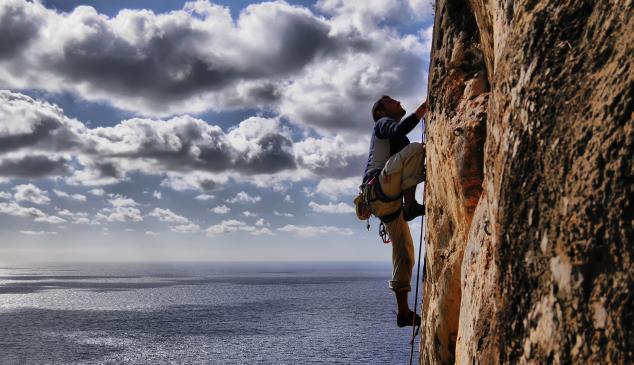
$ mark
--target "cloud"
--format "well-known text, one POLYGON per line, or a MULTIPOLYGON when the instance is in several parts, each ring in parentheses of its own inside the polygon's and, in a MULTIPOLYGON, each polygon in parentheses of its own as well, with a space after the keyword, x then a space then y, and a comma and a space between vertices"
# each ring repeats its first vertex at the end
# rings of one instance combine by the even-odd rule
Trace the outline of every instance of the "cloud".
POLYGON ((89 214, 85 212, 72 212, 66 209, 62 209, 57 212, 58 215, 71 219, 71 224, 99 225, 99 222, 90 220, 89 218, 89 214))
POLYGON ((233 22, 229 9, 204 2, 185 6, 183 10, 158 15, 146 10, 122 10, 113 19, 98 13, 91 6, 80 6, 67 14, 44 8, 41 4, 12 1, 0 7, 0 19, 15 19, 4 26, 12 29, 3 34, 1 56, 11 61, 7 70, 23 73, 19 79, 8 72, 0 74, 0 80, 16 88, 40 87, 50 90, 69 90, 93 100, 109 100, 118 107, 150 114, 167 114, 202 111, 210 106, 249 106, 276 101, 278 83, 320 58, 331 57, 355 45, 344 37, 333 37, 327 21, 306 9, 281 2, 273 2, 249 5, 233 22))
POLYGON ((204 194, 200 194, 196 196, 195 199, 203 201, 206 201, 214 199, 215 197, 214 195, 204 194))
POLYGON ((99 185, 116 183, 125 179, 132 172, 168 176, 163 184, 178 190, 193 189, 212 190, 216 185, 227 182, 228 176, 241 179, 254 174, 273 174, 286 170, 297 169, 290 131, 276 118, 250 117, 225 133, 221 128, 191 116, 179 116, 166 120, 135 118, 122 121, 114 126, 90 128, 78 121, 67 117, 59 107, 11 91, 0 91, 0 118, 4 123, 0 125, 0 176, 21 177, 39 177, 68 175, 66 182, 77 185, 99 185))
POLYGON ((247 193, 243 191, 242 191, 238 193, 237 193, 235 197, 227 200, 228 203, 255 203, 260 201, 261 197, 257 195, 256 196, 252 196, 247 193))
POLYGON ((273 214, 277 216, 288 217, 294 217, 294 214, 286 212, 280 212, 274 209, 273 214))
POLYGON ((200 229, 199 225, 195 224, 185 217, 175 213, 169 209, 156 208, 148 215, 153 217, 157 217, 161 222, 170 223, 169 228, 172 232, 179 233, 194 233, 199 231, 200 229))
POLYGON ((24 155, 26 156, 4 158, 0 158, 0 176, 6 176, 28 178, 38 178, 53 175, 64 175, 69 172, 68 161, 65 157, 51 157, 43 155, 24 155))
MULTIPOLYGON (((32 207, 24 207, 14 201, 7 202, 0 202, 0 214, 4 214, 21 217, 32 217, 36 223, 58 224, 67 223, 66 219, 53 215, 49 215, 39 209, 32 207)), ((85 215, 78 213, 72 213, 66 210, 61 210, 57 214, 72 218, 75 225, 78 220, 83 224, 87 214, 85 215)))
POLYGON ((334 204, 330 202, 326 205, 321 204, 311 201, 308 205, 314 212, 321 213, 344 214, 350 214, 354 212, 354 208, 350 205, 341 202, 337 204, 334 204))
POLYGON ((96 214, 95 218, 99 220, 104 220, 110 222, 139 222, 143 220, 143 218, 140 210, 134 207, 130 206, 115 206, 112 208, 103 208, 100 212, 96 214))
POLYGON ((139 205, 135 200, 118 194, 114 194, 116 195, 112 195, 112 199, 108 199, 109 204, 110 204, 115 207, 134 207, 139 205))
POLYGON ((191 223, 190 220, 183 216, 179 215, 168 209, 156 208, 148 215, 153 217, 157 217, 161 222, 165 222, 172 223, 179 225, 185 225, 191 223))
POLYGON ((154 190, 152 194, 153 197, 160 200, 162 197, 162 193, 160 191, 154 190))
POLYGON ((213 213, 220 214, 225 214, 229 213, 231 209, 225 205, 219 205, 221 206, 217 206, 209 210, 212 211, 213 213))
POLYGON ((81 201, 86 201, 86 196, 81 194, 69 194, 63 191, 57 190, 58 189, 53 189, 54 194, 60 197, 62 197, 76 200, 81 201))
POLYGON ((316 192, 321 194, 327 197, 331 200, 335 200, 342 196, 353 196, 358 193, 359 186, 361 182, 361 176, 355 176, 349 178, 341 179, 337 179, 327 178, 320 180, 316 188, 316 192))
POLYGON ((320 13, 280 1, 252 4, 242 11, 234 22, 228 9, 205 1, 185 5, 182 10, 159 14, 144 10, 122 10, 114 18, 98 13, 91 6, 79 6, 68 14, 45 8, 39 3, 12 0, 0 4, 0 19, 12 19, 2 24, 12 30, 0 33, 0 59, 4 59, 6 65, 0 71, 0 83, 14 89, 42 89, 55 92, 69 91, 90 100, 102 100, 137 114, 154 117, 226 109, 252 107, 278 111, 295 123, 326 130, 359 131, 368 124, 370 104, 383 93, 415 102, 411 95, 424 92, 423 43, 418 35, 400 35, 389 22, 401 23, 430 16, 428 0, 319 1, 316 8, 320 13))
POLYGON ((319 176, 338 177, 345 178, 353 175, 358 177, 362 174, 367 158, 367 144, 364 138, 357 138, 356 142, 347 141, 341 136, 334 136, 336 137, 311 138, 295 143, 294 148, 294 152, 299 165, 304 168, 319 176))
POLYGON ((48 195, 47 191, 42 190, 32 184, 21 184, 14 187, 15 192, 14 196, 16 201, 21 202, 23 201, 28 202, 35 204, 41 205, 50 203, 50 199, 48 195))
POLYGON ((264 227, 257 228, 242 221, 232 219, 230 220, 224 220, 219 224, 210 226, 206 230, 207 236, 212 236, 225 233, 246 232, 254 235, 269 234, 273 233, 268 228, 264 227))
POLYGON ((242 214, 243 216, 248 217, 254 217, 259 216, 257 215, 259 214, 248 211, 243 211, 242 214))
POLYGON ((192 223, 187 224, 179 225, 169 227, 172 232, 179 233, 195 233, 199 231, 200 231, 200 226, 196 224, 192 223))
POLYGON ((353 231, 348 228, 342 228, 331 226, 319 226, 297 225, 286 225, 276 230, 283 232, 292 233, 304 237, 313 237, 318 235, 327 234, 352 235, 353 231))
POLYGON ((104 189, 99 188, 96 188, 89 190, 90 193, 96 196, 103 196, 105 193, 104 189))
POLYGON ((33 217, 35 218, 44 217, 47 215, 39 209, 32 207, 24 207, 15 202, 11 201, 12 202, 0 202, 0 213, 14 216, 27 217, 33 217))
POLYGON ((54 152, 68 151, 74 149, 82 143, 82 135, 85 130, 84 125, 80 122, 65 116, 62 109, 52 104, 34 99, 25 95, 5 90, 0 90, 0 100, 3 104, 0 108, 0 116, 3 122, 0 126, 0 153, 18 150, 25 147, 39 149, 54 152))
POLYGON ((68 222, 64 219, 56 216, 41 216, 43 217, 38 217, 33 220, 36 222, 40 223, 57 224, 64 223, 68 222))
POLYGON ((59 232, 51 231, 39 231, 25 230, 21 230, 20 233, 26 235, 40 236, 53 235, 57 235, 58 233, 59 232))
POLYGON ((10 200, 12 198, 12 194, 7 192, 4 192, 0 191, 0 199, 3 200, 10 200))

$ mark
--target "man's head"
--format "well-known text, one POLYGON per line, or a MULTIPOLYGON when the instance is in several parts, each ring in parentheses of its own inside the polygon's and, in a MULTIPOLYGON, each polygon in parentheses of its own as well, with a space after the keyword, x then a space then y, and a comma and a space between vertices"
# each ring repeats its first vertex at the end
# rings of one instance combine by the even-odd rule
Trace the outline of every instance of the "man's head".
POLYGON ((388 96, 382 96, 379 100, 375 102, 372 108, 372 116, 375 122, 376 121, 385 116, 393 119, 398 121, 407 113, 402 107, 399 101, 395 100, 388 96))

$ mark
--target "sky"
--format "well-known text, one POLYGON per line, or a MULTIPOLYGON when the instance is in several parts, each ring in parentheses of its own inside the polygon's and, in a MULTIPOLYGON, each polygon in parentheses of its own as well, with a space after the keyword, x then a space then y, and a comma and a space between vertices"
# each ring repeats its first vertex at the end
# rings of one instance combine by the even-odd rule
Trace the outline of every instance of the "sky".
MULTIPOLYGON (((371 104, 384 94, 399 99, 410 113, 425 99, 433 17, 430 0, 331 0, 287 2, 138 0, 56 1, 2 0, 0 6, 0 261, 324 261, 390 260, 391 249, 377 237, 378 221, 373 219, 370 231, 356 218, 352 204, 365 167, 373 123, 370 114, 371 104)), ((419 126, 409 136, 412 141, 421 140, 419 126)), ((409 224, 416 242, 420 223, 409 224)))

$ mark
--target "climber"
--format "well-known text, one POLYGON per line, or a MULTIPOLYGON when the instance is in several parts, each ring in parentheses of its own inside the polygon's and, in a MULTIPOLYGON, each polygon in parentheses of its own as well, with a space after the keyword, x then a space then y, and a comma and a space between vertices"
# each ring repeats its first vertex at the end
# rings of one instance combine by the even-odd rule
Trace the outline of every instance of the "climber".
POLYGON ((393 271, 389 286, 395 293, 397 305, 397 326, 402 327, 420 324, 420 316, 410 310, 408 303, 408 294, 411 289, 410 284, 414 262, 414 248, 409 227, 406 222, 424 214, 424 205, 419 204, 415 199, 416 186, 425 180, 425 145, 421 143, 411 143, 406 136, 427 113, 427 101, 423 102, 414 113, 403 119, 406 113, 399 101, 383 95, 372 107, 372 116, 375 123, 371 140, 369 155, 363 179, 362 189, 373 189, 377 198, 369 202, 370 211, 381 220, 392 242, 392 257, 393 271))

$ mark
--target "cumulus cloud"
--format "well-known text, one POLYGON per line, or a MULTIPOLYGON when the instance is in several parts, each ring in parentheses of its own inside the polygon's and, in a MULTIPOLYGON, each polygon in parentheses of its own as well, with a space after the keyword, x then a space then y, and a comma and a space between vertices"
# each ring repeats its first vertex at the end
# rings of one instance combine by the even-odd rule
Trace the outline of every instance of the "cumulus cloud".
POLYGON ((260 195, 252 196, 247 193, 243 191, 242 191, 238 193, 237 193, 235 197, 232 198, 227 200, 227 202, 232 203, 254 203, 259 202, 261 199, 260 195))
POLYGON ((220 214, 225 214, 229 213, 231 209, 225 205, 221 205, 210 209, 213 213, 220 214))
POLYGON ((54 194, 60 197, 62 197, 76 200, 81 201, 86 201, 86 196, 81 194, 75 193, 77 194, 70 194, 60 190, 54 189, 53 190, 54 194))
POLYGON ((66 209, 61 209, 56 213, 60 216, 66 217, 71 220, 71 224, 84 224, 97 225, 100 223, 96 221, 92 221, 88 218, 89 214, 85 212, 72 212, 66 209))
POLYGON ((181 225, 171 226, 169 228, 172 232, 179 233, 195 233, 200 231, 200 226, 196 224, 190 222, 190 223, 181 225))
POLYGON ((194 233, 199 231, 200 229, 199 225, 195 224, 185 217, 175 213, 169 209, 156 208, 148 215, 157 218, 162 222, 169 223, 169 228, 172 232, 179 233, 194 233))
POLYGON ((279 119, 254 117, 248 118, 226 132, 219 127, 200 119, 185 115, 163 120, 136 118, 125 120, 113 126, 90 128, 78 121, 67 117, 59 107, 15 92, 0 91, 0 119, 4 122, 0 127, 0 175, 15 177, 36 177, 69 175, 65 181, 78 185, 97 185, 110 184, 125 180, 129 173, 137 171, 149 174, 168 175, 163 185, 179 190, 193 189, 212 190, 218 185, 226 182, 229 177, 248 180, 247 176, 255 174, 273 175, 284 170, 296 170, 297 164, 290 132, 279 119))
POLYGON ((47 215, 39 209, 32 207, 25 207, 13 201, 8 202, 0 202, 0 213, 14 216, 25 217, 31 217, 35 218, 44 217, 47 215))
POLYGON ((327 197, 331 200, 335 200, 342 196, 352 196, 358 193, 359 185, 361 184, 361 180, 360 176, 354 176, 349 178, 343 179, 337 179, 327 178, 320 180, 316 188, 316 192, 321 194, 327 197))
POLYGON ((99 220, 104 220, 110 222, 139 222, 143 220, 143 218, 140 209, 130 206, 114 206, 111 208, 103 208, 100 212, 95 215, 95 218, 99 220))
POLYGON ((160 15, 144 10, 123 10, 114 19, 98 13, 90 6, 81 6, 66 14, 43 8, 42 4, 13 1, 5 2, 0 8, 0 19, 13 19, 2 26, 12 29, 4 33, 0 55, 11 61, 7 72, 0 73, 0 79, 16 88, 35 86, 53 90, 68 89, 92 99, 105 99, 122 108, 151 114, 158 113, 199 112, 211 106, 249 106, 274 102, 278 97, 278 84, 315 60, 336 55, 357 46, 358 41, 342 36, 334 36, 327 21, 307 9, 282 2, 273 2, 249 5, 234 22, 228 9, 204 1, 185 5, 183 10, 160 15), (24 74, 19 78, 12 76, 18 71, 24 74), (26 50, 30 50, 30 57, 23 56, 26 50))
POLYGON ((59 232, 51 231, 38 231, 26 230, 22 230, 19 232, 25 235, 41 236, 52 235, 57 235, 58 233, 59 232))
MULTIPOLYGON (((34 222, 41 223, 53 224, 57 224, 66 223, 67 220, 58 216, 54 215, 49 215, 41 210, 34 207, 25 207, 14 201, 10 201, 8 202, 0 202, 0 214, 4 214, 9 215, 20 217, 29 217, 33 218, 34 222)), ((59 215, 63 215, 64 211, 58 213, 59 215)))
POLYGON ((47 191, 41 190, 36 186, 32 184, 21 184, 14 187, 15 192, 14 197, 16 201, 21 202, 22 201, 40 205, 45 204, 49 204, 50 202, 47 191))
POLYGON ((28 178, 37 178, 52 175, 64 175, 69 172, 68 159, 61 157, 53 157, 42 155, 25 155, 18 157, 14 156, 12 157, 0 158, 0 175, 5 176, 28 178))
POLYGON ((286 225, 276 230, 283 232, 292 233, 304 237, 313 237, 318 235, 327 234, 352 235, 353 231, 348 228, 342 228, 331 226, 319 226, 297 225, 286 225))
POLYGON ((214 195, 206 194, 200 194, 196 196, 195 199, 203 201, 206 201, 214 199, 215 197, 214 195))
POLYGON ((40 217, 37 217, 33 220, 36 222, 41 223, 56 224, 64 223, 68 222, 64 219, 57 216, 44 216, 40 217))
POLYGON ((105 193, 104 189, 99 188, 96 188, 89 190, 90 193, 96 196, 103 196, 105 193))
POLYGON ((114 194, 108 201, 112 206, 117 207, 134 207, 139 205, 134 199, 123 196, 118 194, 114 194))
POLYGON ((319 1, 316 7, 322 14, 280 1, 252 4, 242 11, 234 22, 228 9, 205 1, 186 4, 181 10, 159 15, 146 10, 122 10, 114 18, 98 13, 91 6, 80 6, 67 14, 42 7, 41 3, 12 0, 3 2, 0 8, 0 17, 11 31, 0 33, 0 59, 4 59, 5 65, 0 71, 0 83, 15 89, 39 88, 51 91, 70 91, 91 100, 106 100, 118 107, 143 115, 158 116, 200 112, 210 109, 256 107, 277 110, 295 122, 323 129, 360 130, 369 119, 368 105, 384 92, 399 97, 407 97, 414 92, 423 93, 421 86, 424 74, 421 56, 423 44, 419 35, 401 35, 384 22, 390 20, 402 23, 412 17, 420 19, 430 13, 428 0, 319 1))
POLYGON ((162 193, 159 191, 155 190, 154 192, 153 190, 152 196, 155 198, 160 200, 162 197, 162 193))
POLYGON ((168 209, 156 208, 148 215, 153 217, 157 217, 161 222, 173 223, 178 225, 182 225, 191 223, 190 220, 183 216, 179 215, 168 209))
POLYGON ((269 234, 273 233, 268 228, 264 227, 250 225, 242 221, 232 219, 230 220, 224 220, 220 223, 209 227, 205 230, 208 236, 212 236, 224 233, 242 232, 246 232, 254 235, 269 234))
POLYGON ((354 208, 350 205, 342 202, 335 204, 331 202, 327 204, 319 204, 315 202, 311 201, 308 205, 314 212, 321 213, 344 214, 350 214, 354 212, 354 208))
POLYGON ((276 210, 274 210, 273 213, 274 215, 284 217, 291 218, 289 217, 294 217, 294 214, 286 212, 280 212, 276 210))
POLYGON ((294 151, 298 164, 319 176, 325 176, 343 178, 353 175, 358 177, 363 171, 367 158, 367 143, 365 138, 357 138, 356 142, 347 141, 341 136, 334 136, 336 137, 311 138, 295 143, 294 147, 294 151))

